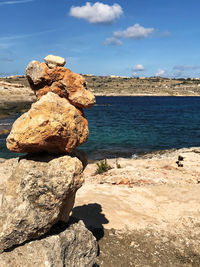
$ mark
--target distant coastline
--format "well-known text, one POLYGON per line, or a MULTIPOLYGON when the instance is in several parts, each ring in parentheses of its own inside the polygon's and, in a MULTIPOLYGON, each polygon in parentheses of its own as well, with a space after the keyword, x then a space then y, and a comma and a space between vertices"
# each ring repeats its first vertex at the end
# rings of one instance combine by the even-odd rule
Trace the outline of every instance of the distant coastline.
POLYGON ((97 76, 85 75, 88 85, 89 89, 93 91, 96 96, 200 96, 200 78, 196 78, 192 79, 191 78, 185 79, 172 79, 156 77, 144 78, 146 77, 140 78, 123 77, 115 76, 117 77, 97 76))
MULTIPOLYGON (((83 75, 87 82, 87 86, 89 90, 93 92, 95 96, 175 96, 179 97, 184 96, 200 96, 200 78, 189 79, 172 79, 156 77, 144 78, 146 77, 140 78, 123 77, 115 76, 105 76, 83 75)), ((35 96, 32 90, 30 89, 29 84, 25 76, 21 75, 16 76, 0 77, 0 117, 5 117, 15 114, 19 112, 23 112, 29 109, 31 104, 36 100, 35 96)))
MULTIPOLYGON (((124 77, 116 76, 105 76, 83 75, 87 82, 87 86, 89 90, 93 92, 97 96, 178 96, 200 96, 200 78, 176 79, 163 78, 159 77, 141 78, 124 77)), ((26 77, 22 75, 19 76, 0 77, 0 117, 5 115, 8 116, 14 114, 18 112, 23 112, 27 110, 34 101, 36 101, 34 94, 30 88, 26 77)))

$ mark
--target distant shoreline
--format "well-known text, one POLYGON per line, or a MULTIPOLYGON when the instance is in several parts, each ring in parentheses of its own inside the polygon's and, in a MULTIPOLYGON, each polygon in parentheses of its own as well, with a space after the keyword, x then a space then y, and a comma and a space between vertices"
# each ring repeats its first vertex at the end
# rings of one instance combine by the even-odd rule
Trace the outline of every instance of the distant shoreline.
MULTIPOLYGON (((102 76, 83 75, 86 80, 88 89, 93 92, 95 96, 200 96, 200 78, 189 79, 173 79, 156 77, 144 78, 118 77, 102 76)), ((22 91, 24 86, 30 92, 28 93, 33 95, 32 91, 29 86, 29 84, 25 76, 12 76, 8 77, 0 77, 0 94, 2 89, 1 84, 4 83, 10 84, 10 88, 13 84, 22 86, 20 90, 22 91)), ((9 95, 12 96, 12 94, 9 95)))
MULTIPOLYGON (((87 82, 87 86, 90 91, 92 91, 95 96, 112 97, 156 97, 196 97, 200 96, 200 79, 170 79, 157 77, 151 78, 138 78, 99 76, 83 75, 87 82)), ((29 84, 25 76, 11 76, 9 77, 0 77, 0 117, 7 117, 14 114, 28 110, 33 102, 37 100, 32 90, 30 89, 29 84)))
POLYGON ((159 94, 95 94, 96 97, 102 96, 103 97, 111 97, 109 96, 116 97, 200 97, 200 94, 194 95, 195 94, 188 95, 190 94, 186 95, 184 95, 178 94, 180 95, 175 95, 165 94, 167 95, 159 94))

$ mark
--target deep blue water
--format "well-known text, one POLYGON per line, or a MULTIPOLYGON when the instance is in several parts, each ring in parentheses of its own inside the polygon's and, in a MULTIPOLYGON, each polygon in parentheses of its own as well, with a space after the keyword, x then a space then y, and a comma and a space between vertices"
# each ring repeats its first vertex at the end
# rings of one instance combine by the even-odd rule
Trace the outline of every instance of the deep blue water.
MULTIPOLYGON (((97 97, 97 105, 84 111, 89 123, 90 134, 88 142, 80 147, 89 154, 89 158, 93 158, 116 157, 120 156, 129 157, 145 152, 174 148, 179 148, 196 146, 200 146, 200 97, 97 97)), ((0 157, 11 157, 14 155, 8 152, 5 147, 5 136, 0 136, 0 157)), ((15 118, 11 118, 4 121, 0 120, 0 124, 11 123, 15 118)))

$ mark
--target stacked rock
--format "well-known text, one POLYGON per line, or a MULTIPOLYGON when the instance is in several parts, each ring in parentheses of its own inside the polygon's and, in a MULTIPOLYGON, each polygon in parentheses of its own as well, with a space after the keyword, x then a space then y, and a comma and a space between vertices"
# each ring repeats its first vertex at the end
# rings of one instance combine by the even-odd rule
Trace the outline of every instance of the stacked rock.
MULTIPOLYGON (((86 158, 84 154, 74 150, 77 146, 85 142, 89 136, 88 124, 82 109, 91 107, 95 102, 95 96, 87 90, 85 80, 80 74, 75 74, 68 69, 64 67, 65 61, 62 57, 47 56, 44 64, 33 60, 28 66, 26 72, 30 85, 37 97, 38 101, 32 105, 31 109, 16 120, 13 125, 11 132, 7 139, 7 146, 9 150, 16 152, 28 152, 27 156, 6 161, 3 174, 0 180, 0 253, 30 240, 36 239, 46 233, 59 221, 67 222, 74 203, 76 191, 83 183, 82 173, 85 166, 86 158)), ((44 238, 41 239, 43 243, 34 243, 41 240, 30 242, 22 247, 18 247, 10 252, 5 252, 0 255, 1 266, 92 266, 97 250, 97 245, 93 236, 89 234, 89 239, 80 238, 81 242, 90 244, 83 253, 84 257, 80 261, 72 255, 72 259, 66 258, 64 252, 74 241, 72 234, 65 231, 55 240, 63 240, 62 236, 69 235, 71 241, 59 242, 60 246, 54 252, 48 247, 57 248, 55 244, 47 245, 39 258, 35 259, 36 249, 46 242, 44 238), (57 255, 56 260, 52 258, 52 254, 57 255), (20 252, 23 263, 18 256, 20 252), (27 252, 31 250, 31 255, 27 252)), ((82 230, 83 226, 79 223, 82 233, 88 229, 82 230)), ((76 244, 72 251, 80 248, 76 244)), ((77 234, 73 233, 74 239, 77 234)), ((82 235, 88 236, 86 232, 82 235)))
POLYGON ((27 152, 32 153, 46 151, 52 153, 59 153, 72 152, 77 146, 82 144, 87 140, 89 133, 87 120, 85 118, 82 108, 88 108, 95 104, 95 98, 93 94, 87 90, 85 79, 81 75, 73 73, 73 72, 63 66, 66 61, 62 58, 54 56, 47 56, 45 59, 46 63, 41 63, 37 61, 32 61, 28 66, 26 70, 26 74, 31 87, 37 96, 38 101, 34 104, 32 106, 30 110, 15 121, 10 134, 7 139, 7 146, 9 150, 20 153, 27 152))

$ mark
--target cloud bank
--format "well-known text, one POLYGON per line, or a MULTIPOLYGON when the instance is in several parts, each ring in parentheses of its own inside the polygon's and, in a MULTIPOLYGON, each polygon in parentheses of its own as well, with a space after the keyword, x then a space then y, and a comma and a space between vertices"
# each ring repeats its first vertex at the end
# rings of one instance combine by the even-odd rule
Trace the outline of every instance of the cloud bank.
POLYGON ((113 22, 123 14, 123 11, 120 5, 115 3, 112 6, 98 2, 92 4, 88 2, 83 6, 72 6, 69 15, 80 19, 84 19, 91 23, 98 24, 108 24, 113 22))

